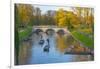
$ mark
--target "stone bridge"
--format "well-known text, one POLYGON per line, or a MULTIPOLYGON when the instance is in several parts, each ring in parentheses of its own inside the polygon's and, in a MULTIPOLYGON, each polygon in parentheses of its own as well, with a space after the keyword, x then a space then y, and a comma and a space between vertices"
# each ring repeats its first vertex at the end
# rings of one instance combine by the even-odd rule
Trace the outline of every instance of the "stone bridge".
POLYGON ((70 33, 67 28, 68 27, 64 27, 52 26, 33 26, 33 31, 32 29, 33 32, 37 30, 42 30, 40 31, 47 32, 49 30, 51 30, 55 32, 55 33, 59 31, 60 30, 64 31, 65 34, 70 33))

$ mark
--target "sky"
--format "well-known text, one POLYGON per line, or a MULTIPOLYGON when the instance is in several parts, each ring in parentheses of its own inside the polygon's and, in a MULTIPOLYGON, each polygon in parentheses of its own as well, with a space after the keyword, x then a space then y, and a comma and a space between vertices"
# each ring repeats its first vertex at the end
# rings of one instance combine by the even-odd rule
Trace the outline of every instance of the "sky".
POLYGON ((71 7, 67 7, 59 6, 50 6, 46 5, 48 6, 44 5, 32 5, 35 7, 39 7, 41 11, 42 14, 49 10, 57 10, 61 8, 63 8, 65 10, 71 11, 71 7))

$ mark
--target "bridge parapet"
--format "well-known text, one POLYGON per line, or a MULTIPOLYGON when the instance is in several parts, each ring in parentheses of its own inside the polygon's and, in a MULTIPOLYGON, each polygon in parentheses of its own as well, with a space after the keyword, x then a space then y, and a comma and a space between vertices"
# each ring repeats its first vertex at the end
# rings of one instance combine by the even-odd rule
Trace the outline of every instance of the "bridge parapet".
POLYGON ((37 30, 35 29, 40 29, 44 31, 42 32, 46 32, 46 30, 51 29, 55 31, 56 32, 60 30, 64 30, 65 33, 69 33, 68 29, 65 27, 66 28, 62 27, 52 26, 33 26, 33 31, 37 30))

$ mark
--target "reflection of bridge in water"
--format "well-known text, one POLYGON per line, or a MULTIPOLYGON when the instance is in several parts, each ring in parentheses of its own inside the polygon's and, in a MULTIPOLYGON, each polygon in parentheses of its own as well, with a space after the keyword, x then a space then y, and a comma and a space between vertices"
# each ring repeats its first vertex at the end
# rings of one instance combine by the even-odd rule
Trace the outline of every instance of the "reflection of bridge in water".
POLYGON ((70 33, 67 28, 68 27, 64 27, 52 26, 33 26, 33 31, 32 29, 33 32, 37 30, 41 30, 43 32, 54 31, 52 32, 56 33, 60 31, 63 31, 61 32, 65 34, 70 33))

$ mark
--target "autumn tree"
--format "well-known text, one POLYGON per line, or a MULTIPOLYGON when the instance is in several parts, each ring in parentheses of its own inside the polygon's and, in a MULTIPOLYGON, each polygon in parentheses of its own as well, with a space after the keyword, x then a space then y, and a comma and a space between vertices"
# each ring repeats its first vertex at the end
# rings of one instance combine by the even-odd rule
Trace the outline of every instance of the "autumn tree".
POLYGON ((84 14, 83 10, 85 10, 81 7, 72 7, 73 12, 77 15, 78 19, 79 17, 82 24, 83 23, 83 19, 82 21, 83 17, 83 12, 84 14))
POLYGON ((80 21, 77 15, 78 14, 76 14, 72 11, 68 10, 70 11, 62 10, 64 9, 59 9, 56 13, 55 19, 58 26, 63 27, 64 26, 68 28, 69 29, 76 28, 80 25, 80 21))
POLYGON ((93 8, 84 8, 84 19, 86 24, 90 27, 91 27, 91 26, 94 22, 94 17, 93 12, 93 8))
POLYGON ((28 4, 17 4, 18 12, 18 14, 20 18, 20 24, 21 26, 25 26, 30 23, 31 19, 32 21, 33 11, 33 6, 28 4))
POLYGON ((80 20, 81 25, 84 26, 85 24, 85 28, 87 25, 88 27, 92 25, 92 23, 94 23, 93 19, 94 21, 94 19, 93 15, 94 17, 93 12, 94 14, 93 8, 81 7, 72 7, 73 12, 76 13, 77 16, 80 20))
POLYGON ((55 19, 58 27, 59 25, 61 27, 66 26, 66 21, 67 23, 66 18, 67 18, 66 15, 66 11, 61 8, 61 10, 60 8, 57 12, 56 10, 56 13, 55 19))
POLYGON ((80 26, 80 21, 76 14, 75 13, 71 11, 67 11, 66 15, 67 13, 67 21, 68 29, 77 28, 80 26))

